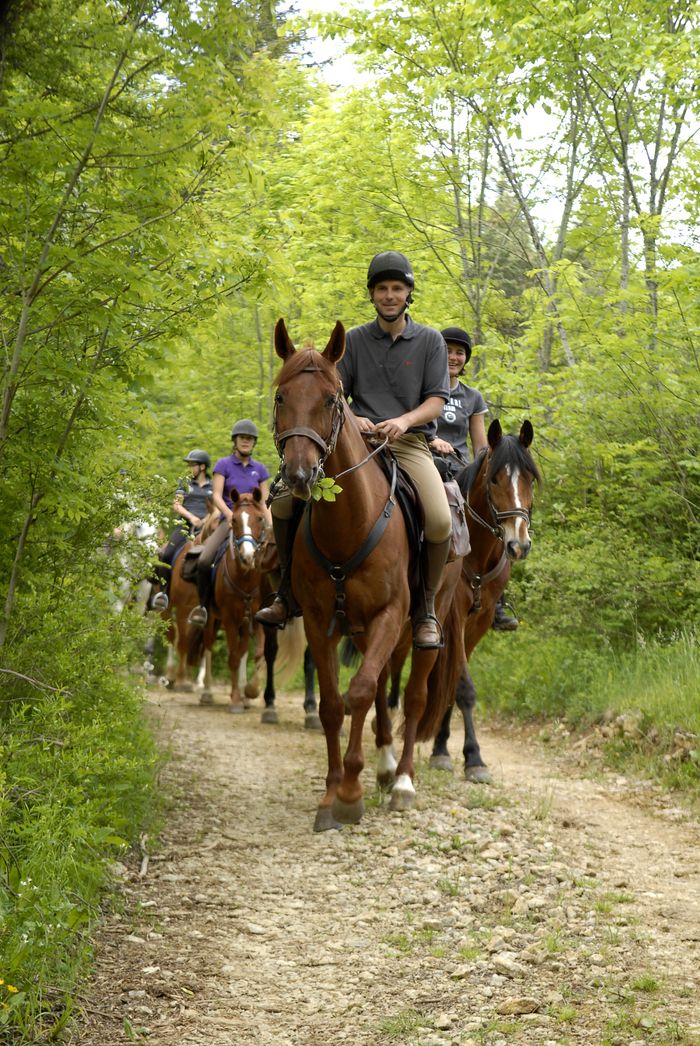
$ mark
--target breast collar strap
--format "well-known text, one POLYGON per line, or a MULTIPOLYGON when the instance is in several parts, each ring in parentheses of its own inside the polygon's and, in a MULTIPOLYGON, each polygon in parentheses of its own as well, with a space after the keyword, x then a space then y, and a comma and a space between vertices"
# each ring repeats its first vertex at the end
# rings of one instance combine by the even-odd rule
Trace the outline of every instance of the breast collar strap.
POLYGON ((392 458, 392 477, 389 496, 382 512, 358 550, 347 560, 340 564, 333 564, 318 548, 314 540, 311 529, 311 513, 312 501, 308 502, 304 512, 304 536, 309 550, 320 566, 326 571, 336 587, 335 605, 327 633, 328 638, 332 635, 338 620, 343 634, 348 634, 349 630, 345 605, 346 597, 344 584, 346 579, 369 555, 380 541, 395 507, 395 494, 397 479, 397 462, 392 458))

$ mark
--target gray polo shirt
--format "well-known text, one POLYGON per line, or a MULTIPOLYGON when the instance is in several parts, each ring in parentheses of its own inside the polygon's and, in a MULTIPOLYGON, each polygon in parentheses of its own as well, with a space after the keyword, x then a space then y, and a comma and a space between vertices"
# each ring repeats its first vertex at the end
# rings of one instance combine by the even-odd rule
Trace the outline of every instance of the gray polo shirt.
MULTIPOLYGON (((348 331, 345 353, 337 367, 346 397, 350 400, 354 413, 375 423, 400 416, 415 409, 429 397, 436 396, 448 401, 450 394, 446 344, 437 330, 414 322, 408 315, 404 333, 394 340, 382 330, 377 319, 348 331)), ((437 423, 433 421, 409 429, 430 436, 436 433, 437 423)))

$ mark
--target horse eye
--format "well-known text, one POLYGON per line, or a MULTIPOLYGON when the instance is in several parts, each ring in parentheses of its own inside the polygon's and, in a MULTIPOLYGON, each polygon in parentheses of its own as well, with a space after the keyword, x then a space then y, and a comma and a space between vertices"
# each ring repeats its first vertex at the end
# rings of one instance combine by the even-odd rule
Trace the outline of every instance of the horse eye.
POLYGON ((283 397, 281 393, 277 392, 275 396, 275 403, 279 405, 283 403, 283 397))
POLYGON ((328 408, 334 407, 333 406, 335 402, 335 396, 331 395, 330 395, 326 397, 325 406, 328 408))

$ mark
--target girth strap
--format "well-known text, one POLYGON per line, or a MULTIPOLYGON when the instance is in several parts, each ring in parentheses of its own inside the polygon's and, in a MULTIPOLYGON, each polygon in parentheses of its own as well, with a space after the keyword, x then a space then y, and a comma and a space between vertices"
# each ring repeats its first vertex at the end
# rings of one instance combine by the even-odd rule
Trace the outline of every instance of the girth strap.
POLYGON ((496 566, 489 571, 484 575, 479 575, 472 571, 465 558, 463 565, 463 571, 469 581, 473 593, 474 601, 469 613, 470 614, 478 612, 481 608, 481 588, 499 576, 507 561, 507 554, 504 550, 496 566))
POLYGON ((335 584, 336 589, 334 610, 327 633, 328 638, 332 635, 338 619, 342 634, 348 634, 347 614, 345 608, 346 597, 344 584, 346 579, 369 555, 378 544, 391 517, 396 503, 394 497, 397 479, 397 467, 394 459, 392 463, 392 476, 389 497, 380 516, 375 523, 361 546, 352 557, 340 564, 333 564, 318 548, 313 538, 311 527, 311 512, 312 502, 308 502, 304 512, 304 536, 309 550, 318 563, 328 574, 335 584))

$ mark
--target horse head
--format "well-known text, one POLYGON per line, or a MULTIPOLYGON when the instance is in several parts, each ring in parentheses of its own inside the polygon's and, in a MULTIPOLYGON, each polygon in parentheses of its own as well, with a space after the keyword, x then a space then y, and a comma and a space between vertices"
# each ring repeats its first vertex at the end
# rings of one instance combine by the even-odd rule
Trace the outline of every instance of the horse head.
POLYGON ((229 540, 231 550, 240 566, 246 571, 258 566, 259 553, 267 537, 267 524, 262 505, 263 494, 259 486, 250 493, 240 494, 236 488, 232 488, 229 493, 233 508, 229 540))
POLYGON ((533 499, 533 485, 541 480, 540 473, 529 450, 533 437, 533 427, 528 419, 523 422, 518 436, 504 435, 499 421, 495 419, 490 425, 487 436, 489 446, 462 474, 460 481, 470 516, 502 541, 506 554, 511 561, 523 559, 528 555, 531 545, 529 529, 533 499), (477 505, 482 509, 483 517, 478 510, 477 505))
POLYGON ((285 364, 275 380, 277 388, 274 401, 274 439, 282 460, 281 475, 291 494, 308 501, 313 485, 323 476, 323 465, 333 451, 344 420, 344 403, 341 385, 335 367, 345 351, 345 332, 342 324, 337 321, 324 352, 309 348, 297 351, 288 335, 284 322, 281 318, 276 324, 274 338, 275 350, 285 364))

